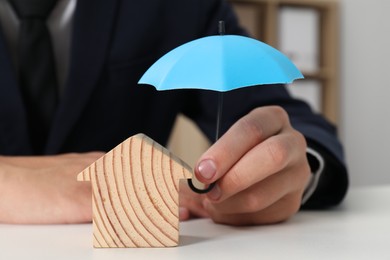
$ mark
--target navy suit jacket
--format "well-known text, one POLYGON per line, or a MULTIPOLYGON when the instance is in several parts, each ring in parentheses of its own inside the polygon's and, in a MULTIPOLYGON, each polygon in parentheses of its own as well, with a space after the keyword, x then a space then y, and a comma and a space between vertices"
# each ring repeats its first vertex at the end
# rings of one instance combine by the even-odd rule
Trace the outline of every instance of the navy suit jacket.
MULTIPOLYGON (((53 154, 69 152, 85 152, 95 150, 108 151, 131 135, 142 132, 162 144, 166 143, 177 114, 182 113, 191 118, 210 139, 214 139, 216 118, 217 94, 211 91, 191 90, 183 90, 159 92, 150 86, 136 84, 141 76, 153 62, 170 50, 184 43, 204 36, 217 34, 217 25, 219 20, 225 20, 227 34, 240 34, 244 33, 237 23, 236 17, 227 4, 218 0, 151 0, 143 1, 109 0, 79 0, 74 15, 72 37, 70 67, 64 92, 61 98, 45 149, 45 154, 53 154)), ((329 160, 329 165, 336 165, 337 171, 330 174, 324 189, 324 196, 332 197, 331 204, 339 202, 346 192, 346 174, 341 146, 336 136, 335 128, 320 116, 313 113, 305 103, 291 98, 282 85, 245 88, 226 93, 224 101, 223 132, 236 120, 256 107, 267 105, 279 105, 286 109, 290 116, 293 126, 304 134, 309 142, 318 147, 329 160)), ((25 114, 21 95, 2 32, 0 30, 0 155, 32 155, 25 114)))

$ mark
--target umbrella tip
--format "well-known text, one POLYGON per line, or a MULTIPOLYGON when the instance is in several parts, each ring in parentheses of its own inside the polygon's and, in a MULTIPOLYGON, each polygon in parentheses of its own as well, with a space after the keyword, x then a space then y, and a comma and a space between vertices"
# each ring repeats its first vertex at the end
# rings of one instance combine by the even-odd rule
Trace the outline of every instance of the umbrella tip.
POLYGON ((224 35, 225 33, 225 22, 223 21, 219 21, 218 28, 219 33, 220 35, 224 35))

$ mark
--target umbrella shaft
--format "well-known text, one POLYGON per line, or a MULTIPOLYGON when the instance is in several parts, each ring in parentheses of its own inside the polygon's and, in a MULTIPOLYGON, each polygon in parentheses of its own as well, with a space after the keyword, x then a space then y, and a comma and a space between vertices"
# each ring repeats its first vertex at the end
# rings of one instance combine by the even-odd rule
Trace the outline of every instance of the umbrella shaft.
POLYGON ((223 92, 219 92, 218 95, 218 107, 216 129, 216 134, 215 141, 217 141, 218 140, 220 136, 221 126, 222 115, 223 105, 223 92))

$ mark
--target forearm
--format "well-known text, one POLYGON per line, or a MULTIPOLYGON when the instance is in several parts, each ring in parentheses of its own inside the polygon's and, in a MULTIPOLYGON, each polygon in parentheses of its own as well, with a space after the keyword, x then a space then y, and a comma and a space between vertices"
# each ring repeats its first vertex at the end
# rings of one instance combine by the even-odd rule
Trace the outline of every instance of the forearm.
POLYGON ((24 214, 15 214, 17 211, 24 212, 25 206, 24 204, 25 200, 20 198, 20 196, 31 199, 28 193, 30 193, 28 189, 26 190, 25 184, 28 180, 26 179, 27 175, 22 167, 19 167, 10 162, 7 158, 1 157, 0 160, 0 223, 20 223, 22 218, 24 214))
POLYGON ((89 183, 79 183, 76 179, 77 174, 101 156, 101 153, 88 153, 84 154, 69 154, 52 156, 20 157, 0 157, 0 223, 40 224, 71 223, 87 222, 91 220, 91 188, 89 183))

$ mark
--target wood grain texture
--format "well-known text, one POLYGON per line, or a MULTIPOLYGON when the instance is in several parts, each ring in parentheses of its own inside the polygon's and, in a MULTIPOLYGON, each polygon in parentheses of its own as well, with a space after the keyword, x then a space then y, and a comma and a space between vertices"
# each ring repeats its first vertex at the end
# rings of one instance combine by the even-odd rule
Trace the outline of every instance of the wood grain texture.
POLYGON ((93 247, 164 247, 177 246, 179 241, 179 218, 178 214, 179 202, 179 180, 192 178, 192 169, 178 158, 173 155, 166 149, 143 134, 138 134, 127 139, 87 168, 77 176, 79 181, 91 181, 93 193, 92 197, 93 207, 93 247))

